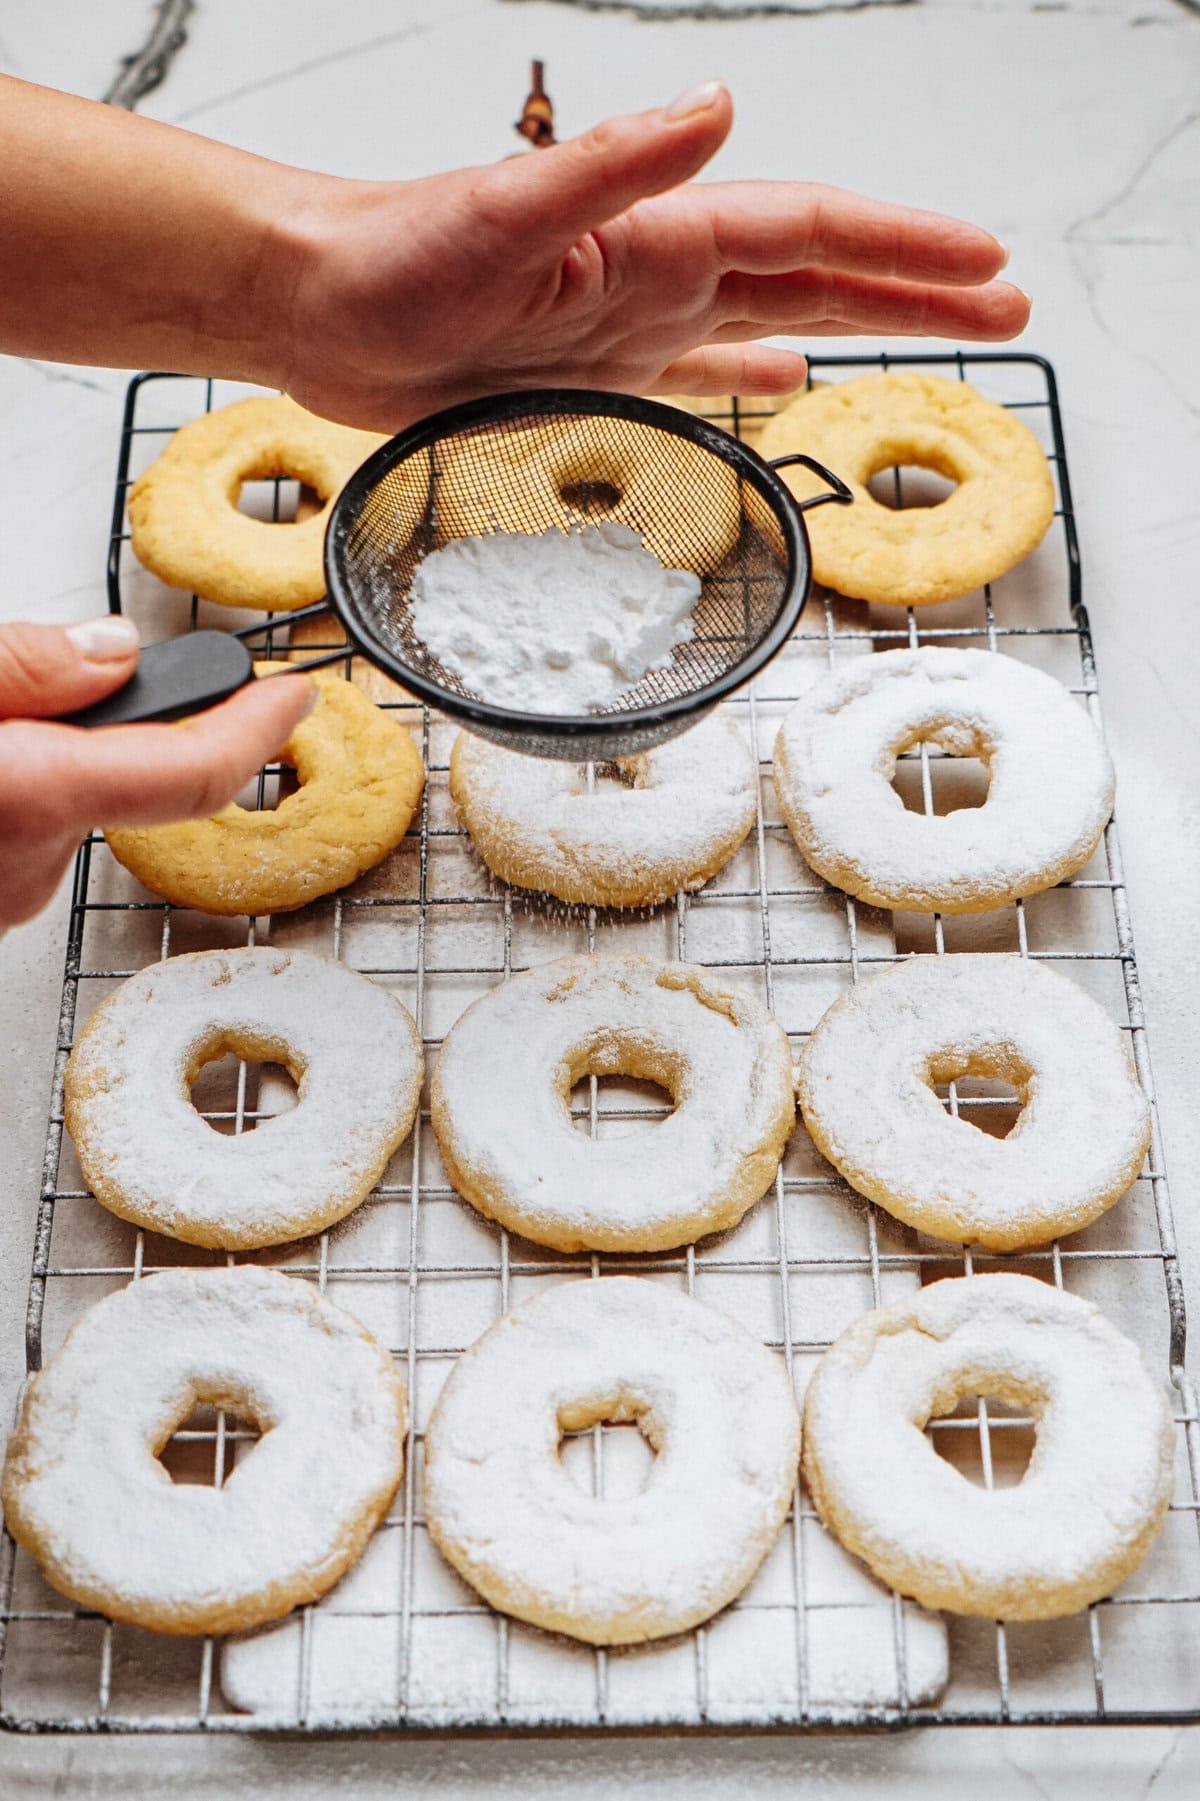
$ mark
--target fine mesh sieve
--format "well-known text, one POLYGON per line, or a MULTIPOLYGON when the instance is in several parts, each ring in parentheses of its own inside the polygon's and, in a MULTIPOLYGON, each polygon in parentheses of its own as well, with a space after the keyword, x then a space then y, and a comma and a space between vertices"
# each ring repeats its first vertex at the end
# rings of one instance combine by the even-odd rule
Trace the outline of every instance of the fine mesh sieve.
POLYGON ((494 741, 524 753, 569 760, 604 760, 641 751, 682 731, 765 664, 793 630, 811 586, 811 561, 803 509, 852 497, 843 483, 807 456, 788 457, 770 466, 743 444, 709 423, 662 403, 613 393, 549 389, 508 394, 458 406, 428 419, 382 446, 351 479, 332 508, 324 549, 329 600, 358 648, 409 690, 494 741), (701 580, 692 638, 606 708, 575 716, 520 712, 474 694, 428 650, 412 629, 410 596, 413 577, 424 557, 453 539, 498 530, 534 533, 615 518, 639 532, 663 565, 690 570, 701 580), (830 483, 830 491, 797 502, 773 470, 800 461, 830 483))
MULTIPOLYGON (((292 623, 332 606, 356 648, 414 694, 507 748, 550 758, 603 761, 644 750, 681 732, 764 665, 792 632, 810 590, 811 560, 803 510, 853 498, 844 483, 805 454, 764 462, 750 448, 708 422, 659 402, 606 392, 550 390, 506 394, 459 406, 427 419, 385 444, 356 472, 331 508, 325 543, 327 601, 287 616, 292 623), (702 583, 690 639, 604 710, 570 716, 518 711, 474 694, 431 653, 412 629, 410 593, 422 558, 454 539, 501 530, 534 534, 613 518, 637 530, 663 565, 692 571, 702 583), (774 471, 799 462, 830 484, 829 490, 797 501, 774 471)), ((119 690, 66 720, 87 727, 184 716, 220 701, 253 677, 250 641, 273 628, 268 621, 231 633, 206 629, 143 647, 136 674, 119 690)), ((341 651, 290 665, 294 674, 343 657, 341 651)))

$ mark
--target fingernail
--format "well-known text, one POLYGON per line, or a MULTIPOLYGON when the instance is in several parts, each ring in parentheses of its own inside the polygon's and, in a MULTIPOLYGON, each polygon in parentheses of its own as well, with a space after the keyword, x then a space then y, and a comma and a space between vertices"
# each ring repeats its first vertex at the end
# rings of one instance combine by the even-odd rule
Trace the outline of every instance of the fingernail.
POLYGON ((123 660, 140 645, 139 633, 132 621, 120 615, 108 614, 66 627, 66 634, 84 659, 96 662, 123 660))
POLYGON ((304 708, 300 716, 300 720, 308 717, 316 706, 320 698, 319 686, 309 677, 306 683, 308 691, 304 708))
POLYGON ((721 81, 712 80, 688 89, 665 108, 664 115, 669 120, 676 121, 707 110, 715 105, 724 90, 721 81))
POLYGON ((1031 295, 1017 284, 1013 283, 1009 283, 1015 290, 1026 302, 1031 308, 1033 304, 1033 299, 1031 295))
POLYGON ((1008 265, 1010 254, 1008 246, 1002 241, 998 239, 994 239, 1002 254, 1001 260, 998 266, 997 273, 1003 270, 1008 265))

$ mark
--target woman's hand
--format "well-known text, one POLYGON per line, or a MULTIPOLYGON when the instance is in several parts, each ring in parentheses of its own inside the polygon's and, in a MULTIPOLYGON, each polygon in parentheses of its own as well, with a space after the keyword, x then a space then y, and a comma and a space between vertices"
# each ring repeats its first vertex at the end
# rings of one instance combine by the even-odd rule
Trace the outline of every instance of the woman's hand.
POLYGON ((94 826, 146 826, 211 814, 225 804, 280 747, 317 698, 312 682, 296 679, 256 681, 219 706, 179 723, 85 729, 52 723, 53 716, 85 707, 117 689, 134 673, 138 654, 137 630, 123 617, 106 616, 71 627, 18 624, 0 627, 0 931, 29 919, 50 899, 80 841, 94 826))
POLYGON ((1030 304, 1019 288, 992 279, 1005 261, 1005 250, 988 232, 967 223, 805 183, 689 184, 729 134, 733 111, 726 89, 712 82, 664 110, 608 121, 574 141, 491 165, 404 183, 362 183, 298 176, 286 209, 279 291, 291 297, 279 322, 286 348, 272 376, 313 412, 386 431, 461 399, 508 388, 573 385, 641 392, 784 392, 804 380, 802 356, 755 342, 767 336, 859 333, 933 335, 962 340, 1011 338, 1024 328, 1030 304))
POLYGON ((609 121, 557 147, 417 181, 356 182, 290 168, 138 116, 0 76, 0 265, 21 269, 20 281, 0 282, 0 350, 73 362, 168 369, 285 386, 306 407, 346 423, 390 432, 450 402, 511 387, 573 385, 646 392, 784 392, 804 379, 802 356, 757 342, 774 335, 915 334, 963 340, 1012 338, 1026 325, 1030 303, 1017 287, 992 279, 1004 263, 1003 246, 978 226, 801 182, 692 183, 732 127, 731 98, 714 82, 664 109, 609 121))

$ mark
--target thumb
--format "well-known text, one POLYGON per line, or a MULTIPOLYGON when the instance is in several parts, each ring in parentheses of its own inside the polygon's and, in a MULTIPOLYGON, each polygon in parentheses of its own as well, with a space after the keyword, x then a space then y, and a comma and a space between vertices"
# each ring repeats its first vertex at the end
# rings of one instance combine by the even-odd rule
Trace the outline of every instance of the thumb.
POLYGON ((487 174, 486 211, 502 234, 527 247, 530 260, 543 261, 548 250, 562 253, 586 233, 618 215, 640 199, 664 192, 692 178, 718 150, 732 125, 732 102, 723 84, 713 81, 687 91, 664 109, 604 121, 576 139, 495 165, 487 174))
POLYGON ((21 623, 0 626, 0 718, 52 718, 86 706, 114 691, 133 675, 138 659, 138 632, 130 620, 111 614, 67 627, 21 623))

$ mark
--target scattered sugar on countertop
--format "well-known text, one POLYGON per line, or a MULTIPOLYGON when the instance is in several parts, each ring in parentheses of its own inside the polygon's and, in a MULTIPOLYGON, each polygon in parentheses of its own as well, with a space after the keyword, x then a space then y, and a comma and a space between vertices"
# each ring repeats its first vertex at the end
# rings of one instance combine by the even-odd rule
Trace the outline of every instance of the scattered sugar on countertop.
POLYGON ((412 627, 433 654, 481 698, 528 712, 573 714, 609 704, 652 669, 666 665, 675 646, 693 637, 692 611, 700 594, 700 580, 691 572, 664 568, 632 529, 613 521, 563 533, 553 528, 538 535, 499 533, 456 540, 427 556, 412 582, 412 627))

